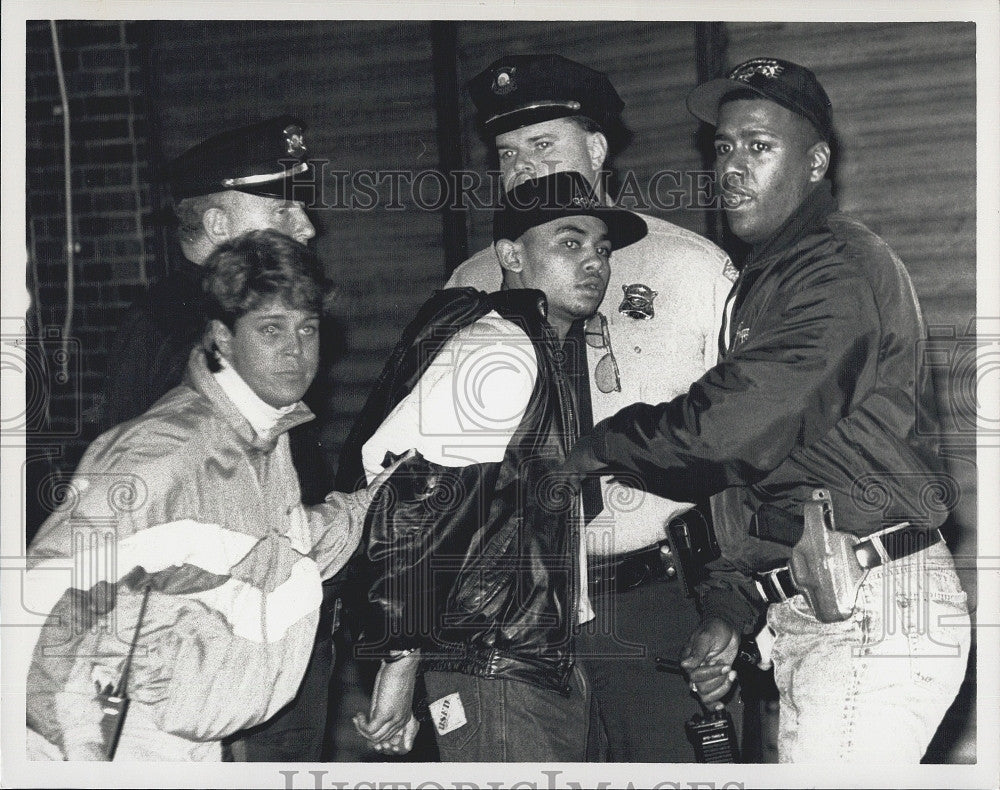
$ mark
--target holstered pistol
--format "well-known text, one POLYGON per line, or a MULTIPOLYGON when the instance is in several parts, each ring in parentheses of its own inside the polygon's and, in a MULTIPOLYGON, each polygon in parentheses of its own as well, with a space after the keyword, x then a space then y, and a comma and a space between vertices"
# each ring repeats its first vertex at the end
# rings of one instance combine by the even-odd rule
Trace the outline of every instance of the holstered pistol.
POLYGON ((812 501, 804 504, 804 528, 801 538, 793 548, 789 566, 793 582, 803 593, 818 620, 828 623, 846 620, 852 615, 858 591, 866 573, 860 564, 854 550, 860 539, 852 534, 836 531, 830 494, 827 489, 814 489, 812 501))

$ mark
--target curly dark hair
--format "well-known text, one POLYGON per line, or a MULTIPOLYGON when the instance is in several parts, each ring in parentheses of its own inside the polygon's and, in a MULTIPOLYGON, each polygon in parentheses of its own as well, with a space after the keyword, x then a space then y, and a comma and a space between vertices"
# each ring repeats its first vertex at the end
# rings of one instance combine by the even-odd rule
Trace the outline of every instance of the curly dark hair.
POLYGON ((231 330, 235 330, 235 322, 241 317, 276 296, 289 307, 322 314, 328 310, 332 297, 331 289, 317 258, 305 245, 285 235, 272 230, 253 230, 220 245, 206 259, 202 284, 207 318, 220 320, 231 330))

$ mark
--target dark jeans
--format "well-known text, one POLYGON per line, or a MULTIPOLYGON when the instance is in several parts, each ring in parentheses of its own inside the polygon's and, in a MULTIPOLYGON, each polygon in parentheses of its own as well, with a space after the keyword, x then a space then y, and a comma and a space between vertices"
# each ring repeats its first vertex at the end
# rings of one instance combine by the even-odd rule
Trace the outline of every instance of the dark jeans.
MULTIPOLYGON (((694 762, 695 755, 685 733, 685 721, 701 711, 684 678, 676 674, 657 671, 654 658, 661 656, 677 659, 687 640, 700 622, 693 600, 685 597, 683 584, 676 580, 651 582, 630 591, 599 596, 592 602, 597 618, 584 625, 576 643, 579 658, 588 671, 605 738, 606 752, 595 754, 593 738, 589 759, 619 762, 694 762)), ((739 728, 741 718, 738 701, 727 705, 739 728)))
POLYGON ((322 605, 316 640, 297 696, 270 719, 250 729, 238 733, 229 745, 233 760, 253 762, 321 762, 326 732, 329 691, 334 660, 333 634, 339 609, 335 590, 324 584, 322 605))
POLYGON ((435 717, 435 702, 449 697, 448 716, 454 717, 460 706, 466 722, 444 735, 437 728, 436 734, 441 761, 458 762, 579 762, 585 759, 588 730, 590 689, 584 671, 577 665, 570 680, 571 693, 569 697, 516 680, 482 678, 455 672, 427 671, 424 676, 434 723, 438 727, 447 719, 440 713, 435 717))

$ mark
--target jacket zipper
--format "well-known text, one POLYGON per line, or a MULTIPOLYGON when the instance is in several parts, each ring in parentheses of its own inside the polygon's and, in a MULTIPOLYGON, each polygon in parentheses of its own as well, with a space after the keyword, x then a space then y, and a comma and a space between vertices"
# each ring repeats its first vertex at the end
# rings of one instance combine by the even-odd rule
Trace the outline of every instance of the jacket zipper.
MULTIPOLYGON (((580 542, 581 538, 583 510, 582 509, 582 490, 574 496, 574 511, 571 524, 571 562, 569 588, 569 604, 567 616, 574 618, 568 625, 570 634, 575 626, 580 601, 579 578, 581 570, 578 566, 581 550, 580 542)), ((557 383, 561 412, 564 422, 562 442, 564 454, 568 454, 579 435, 578 417, 574 409, 573 393, 568 384, 565 366, 565 354, 560 357, 552 357, 559 372, 557 383)), ((571 651, 565 660, 567 669, 571 673, 575 663, 571 651)), ((584 354, 584 375, 588 377, 586 382, 589 387, 589 374, 586 367, 587 360, 584 354)), ((569 691, 568 675, 564 691, 569 691)), ((552 345, 552 339, 550 334, 549 341, 552 345)))

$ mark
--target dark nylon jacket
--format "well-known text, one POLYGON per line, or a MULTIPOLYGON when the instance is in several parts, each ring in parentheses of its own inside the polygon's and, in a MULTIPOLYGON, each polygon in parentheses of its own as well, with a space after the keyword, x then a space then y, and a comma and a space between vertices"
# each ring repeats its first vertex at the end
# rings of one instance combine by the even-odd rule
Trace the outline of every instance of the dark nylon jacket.
POLYGON ((493 311, 525 331, 535 352, 539 372, 527 407, 499 462, 445 467, 418 456, 402 465, 381 490, 369 510, 367 547, 373 575, 369 596, 376 609, 366 631, 366 644, 376 652, 413 647, 422 648, 422 668, 462 672, 483 677, 516 679, 565 693, 573 663, 572 642, 579 569, 576 499, 554 485, 553 476, 577 434, 574 406, 555 334, 544 319, 545 303, 541 291, 515 290, 487 294, 470 289, 446 289, 431 298, 405 332, 363 412, 351 440, 358 449, 397 402, 419 384, 420 376, 451 335, 493 311))
POLYGON ((933 529, 944 521, 951 497, 936 454, 937 428, 934 396, 929 371, 919 363, 919 346, 925 332, 916 294, 904 266, 888 246, 861 223, 839 212, 828 182, 822 182, 775 236, 752 250, 734 287, 729 346, 717 365, 692 386, 688 393, 662 405, 637 404, 598 424, 583 450, 596 456, 595 466, 636 472, 655 493, 686 501, 713 494, 713 518, 722 555, 700 592, 704 615, 720 616, 738 628, 748 628, 762 604, 746 574, 781 564, 802 533, 802 507, 816 487, 830 488, 837 528, 862 536, 903 520, 933 529))

